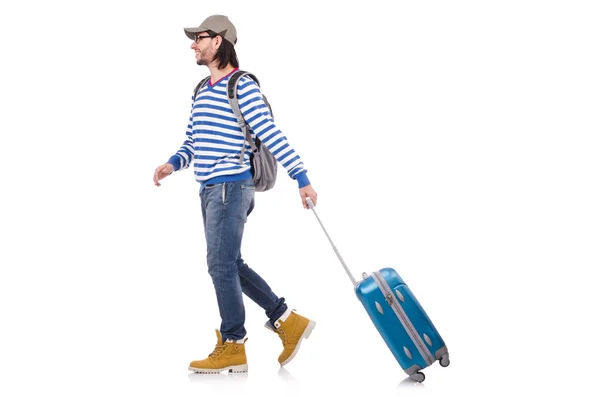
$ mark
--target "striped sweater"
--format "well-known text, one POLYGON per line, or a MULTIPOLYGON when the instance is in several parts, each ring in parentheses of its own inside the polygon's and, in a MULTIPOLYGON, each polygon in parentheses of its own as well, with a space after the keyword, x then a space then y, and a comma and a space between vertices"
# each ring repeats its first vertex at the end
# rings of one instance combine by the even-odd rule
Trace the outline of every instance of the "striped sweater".
MULTIPOLYGON (((229 78, 237 69, 214 84, 208 82, 198 93, 192 104, 192 108, 186 132, 186 139, 180 149, 168 161, 176 171, 188 168, 192 163, 196 180, 201 183, 202 188, 208 184, 247 179, 252 177, 250 170, 250 159, 251 149, 243 133, 227 100, 226 91, 229 78), (245 144, 244 161, 240 166, 239 159, 243 143, 245 144)), ((310 184, 301 159, 275 124, 263 99, 258 85, 247 75, 238 80, 238 99, 241 111, 250 128, 253 139, 257 136, 286 170, 289 176, 298 182, 299 189, 310 184)))

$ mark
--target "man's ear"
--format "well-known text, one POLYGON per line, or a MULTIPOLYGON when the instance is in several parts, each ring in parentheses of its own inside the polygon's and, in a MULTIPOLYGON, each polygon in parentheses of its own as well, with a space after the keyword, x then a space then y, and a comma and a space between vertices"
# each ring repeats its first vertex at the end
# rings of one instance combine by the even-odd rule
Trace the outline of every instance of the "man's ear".
POLYGON ((218 36, 215 36, 215 49, 218 49, 222 43, 222 39, 223 40, 221 36, 220 35, 216 35, 218 36))

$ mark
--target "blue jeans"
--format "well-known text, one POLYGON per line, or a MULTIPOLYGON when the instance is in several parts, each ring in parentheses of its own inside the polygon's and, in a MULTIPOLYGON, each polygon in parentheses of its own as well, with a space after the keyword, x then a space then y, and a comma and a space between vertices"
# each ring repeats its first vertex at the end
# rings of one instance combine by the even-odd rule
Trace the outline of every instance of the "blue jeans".
POLYGON ((245 322, 245 310, 242 297, 243 293, 265 310, 267 316, 272 325, 286 310, 287 306, 283 297, 277 297, 266 282, 242 260, 241 246, 244 227, 247 217, 253 211, 255 190, 253 179, 242 180, 242 181, 225 182, 206 186, 200 193, 202 212, 207 248, 208 271, 212 279, 216 294, 221 320, 220 331, 224 341, 227 339, 238 340, 246 337, 245 322))

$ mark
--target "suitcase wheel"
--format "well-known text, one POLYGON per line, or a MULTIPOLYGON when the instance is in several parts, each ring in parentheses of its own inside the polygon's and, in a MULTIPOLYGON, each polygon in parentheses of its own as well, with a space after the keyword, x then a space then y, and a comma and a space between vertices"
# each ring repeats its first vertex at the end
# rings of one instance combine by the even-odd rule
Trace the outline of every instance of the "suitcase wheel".
POLYGON ((425 380, 425 374, 419 371, 410 375, 410 378, 417 382, 421 383, 422 382, 425 380))
POLYGON ((443 367, 448 367, 450 363, 449 356, 446 352, 439 360, 440 364, 443 367))

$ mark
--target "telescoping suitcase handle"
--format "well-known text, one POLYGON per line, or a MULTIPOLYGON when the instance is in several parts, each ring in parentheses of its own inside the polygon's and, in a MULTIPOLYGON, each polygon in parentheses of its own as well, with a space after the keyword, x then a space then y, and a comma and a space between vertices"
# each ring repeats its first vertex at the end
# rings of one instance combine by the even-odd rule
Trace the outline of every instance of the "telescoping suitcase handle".
POLYGON ((334 251, 337 256, 342 264, 348 276, 352 282, 353 286, 356 286, 357 282, 355 278, 352 275, 342 257, 337 249, 328 233, 320 219, 314 207, 314 205, 310 197, 307 197, 306 200, 308 205, 315 215, 333 248, 334 251))

